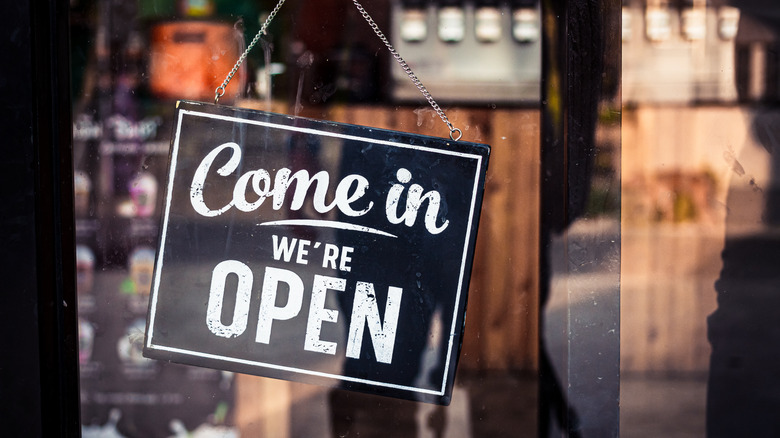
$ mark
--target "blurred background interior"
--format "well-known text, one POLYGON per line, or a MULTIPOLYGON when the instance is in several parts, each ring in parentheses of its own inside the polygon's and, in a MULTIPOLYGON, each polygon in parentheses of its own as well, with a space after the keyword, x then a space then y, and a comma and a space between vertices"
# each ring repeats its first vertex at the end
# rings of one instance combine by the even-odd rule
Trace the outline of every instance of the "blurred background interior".
MULTIPOLYGON (((369 436, 467 437, 568 436, 620 436, 633 437, 696 437, 729 427, 722 394, 731 394, 740 375, 764 370, 745 341, 769 345, 777 324, 760 310, 771 305, 773 227, 780 216, 769 207, 776 193, 771 152, 780 137, 780 114, 771 109, 780 99, 780 56, 771 14, 754 5, 700 0, 628 0, 602 3, 620 19, 603 21, 607 43, 618 49, 581 55, 607 70, 596 107, 584 178, 581 213, 563 228, 542 234, 542 152, 545 145, 542 108, 549 106, 543 80, 544 7, 536 0, 365 0, 366 9, 468 141, 491 144, 492 149, 469 297, 466 329, 452 404, 448 408, 336 391, 326 388, 152 361, 140 356, 135 338, 143 334, 175 99, 213 101, 215 91, 277 2, 266 0, 70 0, 81 403, 84 436, 261 436, 278 437, 369 436), (538 378, 540 369, 553 373, 553 393, 538 378), (732 299, 737 290, 749 290, 750 299, 732 299)), ((440 136, 446 134, 440 120, 351 3, 345 0, 288 0, 240 69, 220 103, 307 117, 440 136)))

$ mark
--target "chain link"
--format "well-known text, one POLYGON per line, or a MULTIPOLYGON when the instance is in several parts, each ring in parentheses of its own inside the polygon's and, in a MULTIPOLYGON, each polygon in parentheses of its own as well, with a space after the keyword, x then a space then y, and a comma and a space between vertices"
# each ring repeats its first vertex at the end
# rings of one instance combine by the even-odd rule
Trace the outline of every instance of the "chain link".
POLYGON ((357 0, 353 0, 353 3, 375 33, 387 48, 393 57, 405 72, 412 82, 425 98, 440 118, 447 126, 450 132, 450 138, 455 141, 459 140, 462 135, 462 131, 454 126, 426 88, 404 60, 392 45, 376 23, 364 8, 357 0))
POLYGON ((223 82, 215 91, 215 105, 220 100, 218 99, 224 95, 227 86, 250 52, 261 38, 261 36, 267 34, 267 28, 276 15, 283 4, 284 4, 285 0, 279 0, 279 1, 264 22, 258 32, 237 61, 223 82))
MULTIPOLYGON (((458 141, 462 136, 462 131, 451 123, 445 113, 434 99, 430 93, 392 45, 376 23, 364 8, 357 0, 353 0, 353 3, 375 33, 387 48, 393 57, 423 96, 448 128, 450 132, 450 138, 454 141, 458 141)), ((286 0, 279 0, 279 1, 267 18, 256 35, 236 63, 221 85, 215 91, 215 103, 218 103, 220 97, 224 95, 226 87, 246 58, 248 54, 257 43, 262 35, 266 34, 266 29, 286 0)))

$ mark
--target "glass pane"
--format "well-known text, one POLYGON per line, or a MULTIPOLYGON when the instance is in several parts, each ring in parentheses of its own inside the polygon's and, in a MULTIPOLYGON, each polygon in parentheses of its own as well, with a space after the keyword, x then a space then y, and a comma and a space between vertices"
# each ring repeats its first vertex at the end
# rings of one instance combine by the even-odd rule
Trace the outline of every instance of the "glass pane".
POLYGON ((774 148, 778 132, 777 6, 772 2, 655 2, 623 1, 623 115, 622 122, 623 160, 623 230, 621 367, 622 371, 622 433, 635 436, 767 436, 777 433, 778 423, 772 414, 778 407, 776 335, 776 251, 774 194, 776 186, 774 148))
MULTIPOLYGON (((147 359, 141 353, 168 169, 176 99, 212 102, 216 89, 273 8, 274 1, 73 0, 71 6, 74 109, 74 150, 77 224, 83 436, 111 431, 126 437, 164 437, 211 432, 219 436, 309 437, 314 436, 531 436, 537 434, 539 315, 539 265, 541 14, 537 1, 372 1, 364 6, 467 140, 492 146, 468 301, 468 316, 451 404, 446 407, 147 359)), ((350 2, 330 0, 286 3, 229 84, 220 104, 447 138, 449 130, 350 2)), ((443 329, 432 323, 428 332, 442 336, 443 329)), ((594 217, 615 213, 596 209, 594 217)), ((193 236, 191 244, 208 240, 193 236)))

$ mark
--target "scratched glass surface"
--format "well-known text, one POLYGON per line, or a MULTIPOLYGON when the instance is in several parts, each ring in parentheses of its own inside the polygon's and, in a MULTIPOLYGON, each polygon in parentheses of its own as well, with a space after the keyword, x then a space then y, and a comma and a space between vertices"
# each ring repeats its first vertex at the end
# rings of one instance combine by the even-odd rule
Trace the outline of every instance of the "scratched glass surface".
MULTIPOLYGON (((572 293, 552 293, 542 310, 540 264, 540 197, 542 5, 535 0, 440 2, 373 0, 363 5, 463 134, 463 141, 492 145, 468 298, 468 308, 451 404, 446 407, 148 358, 142 355, 163 212, 176 99, 212 102, 215 90, 276 2, 268 1, 79 0, 71 2, 75 170, 83 436, 165 437, 174 436, 439 436, 462 437, 537 435, 540 413, 562 408, 558 395, 568 395, 586 425, 598 424, 601 414, 588 409, 598 397, 598 385, 577 385, 604 376, 590 372, 589 340, 600 339, 588 328, 569 323, 597 317, 585 303, 597 302, 615 322, 614 272, 619 221, 615 204, 620 142, 612 115, 598 132, 595 176, 586 189, 594 200, 584 216, 552 244, 554 261, 576 257, 573 270, 556 270, 553 278, 583 287, 602 279, 599 300, 581 301, 572 293), (576 391, 559 390, 551 400, 539 396, 540 342, 580 354, 550 355, 556 375, 576 391)), ((272 232, 256 244, 251 233, 225 239, 224 226, 176 230, 183 235, 198 232, 181 240, 195 253, 211 247, 199 264, 183 267, 165 281, 207 287, 225 280, 222 309, 205 294, 199 303, 221 317, 165 322, 173 332, 192 326, 210 333, 234 334, 239 332, 232 292, 241 288, 236 272, 252 272, 251 304, 243 335, 249 335, 248 349, 274 344, 279 358, 304 356, 329 374, 344 370, 352 313, 336 299, 343 277, 345 291, 355 291, 361 278, 347 274, 358 267, 392 278, 408 253, 362 254, 384 235, 362 232, 371 244, 341 244, 345 229, 291 226, 286 242, 272 232), (258 330, 263 279, 268 272, 254 260, 261 254, 282 270, 297 265, 303 291, 299 315, 286 320, 282 280, 269 330, 258 330), (222 258, 226 250, 237 250, 243 257, 222 258), (318 284, 330 292, 315 295, 318 284)), ((286 4, 230 85, 220 104, 447 138, 448 130, 350 2, 332 0, 286 4)), ((264 156, 263 162, 244 162, 233 176, 264 168, 270 179, 245 180, 249 193, 260 193, 283 169, 298 170, 316 165, 328 171, 331 191, 336 190, 344 169, 355 164, 338 153, 336 144, 296 145, 294 139, 280 137, 288 152, 264 156)), ((447 345, 449 318, 423 301, 428 317, 417 335, 423 354, 410 355, 414 372, 402 378, 430 389, 443 373, 436 367, 437 345, 447 345)), ((210 209, 229 208, 235 228, 253 224, 253 208, 234 196, 235 184, 210 184, 220 174, 211 172, 204 182, 203 202, 210 209)), ((436 162, 421 160, 386 173, 384 189, 413 183, 436 162)), ((338 220, 340 210, 307 206, 281 214, 276 220, 338 220)), ((445 263, 455 243, 437 243, 442 256, 434 270, 450 273, 445 263)), ((422 289, 430 287, 429 271, 411 272, 422 289)), ((380 303, 386 303, 390 285, 374 285, 380 303)), ((375 351, 367 325, 361 352, 375 351)), ((457 186, 464 176, 453 172, 441 185, 457 186)), ((357 201, 341 205, 359 211, 366 206, 357 201)), ((370 211, 385 219, 383 204, 370 211)), ((422 212, 414 227, 426 230, 422 212)), ((270 197, 261 208, 274 212, 270 197)), ((191 203, 187 191, 176 202, 191 203)), ((203 157, 188 157, 195 168, 203 157)))

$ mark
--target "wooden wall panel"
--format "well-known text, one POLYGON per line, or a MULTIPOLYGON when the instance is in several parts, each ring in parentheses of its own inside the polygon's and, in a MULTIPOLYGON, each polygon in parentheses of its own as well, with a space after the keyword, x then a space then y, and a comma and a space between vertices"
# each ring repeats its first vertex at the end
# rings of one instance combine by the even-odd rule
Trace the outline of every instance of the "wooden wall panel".
POLYGON ((481 141, 491 143, 492 148, 470 294, 464 351, 467 367, 482 370, 527 370, 535 368, 538 342, 538 216, 539 120, 537 111, 497 110, 487 113, 487 123, 477 130, 486 137, 481 141))
MULTIPOLYGON (((538 249, 540 114, 538 110, 528 109, 445 108, 450 121, 463 132, 463 140, 490 144, 492 148, 469 296, 465 333, 460 365, 464 370, 532 370, 536 368, 538 340, 538 249)), ((346 123, 390 129, 447 138, 449 134, 447 126, 430 107, 335 105, 325 108, 317 107, 305 108, 302 116, 346 123)), ((292 114, 292 110, 274 104, 271 111, 292 114)), ((266 104, 249 102, 246 106, 263 109, 266 104)))
MULTIPOLYGON (((455 108, 446 110, 449 120, 462 131, 464 140, 491 144, 492 148, 469 296, 465 334, 460 366, 467 370, 531 370, 536 368, 538 337, 538 267, 539 168, 540 116, 538 111, 523 109, 497 109, 455 108)), ((329 120, 391 129, 446 138, 449 134, 446 125, 432 109, 425 107, 406 107, 336 106, 327 115, 329 120)))

